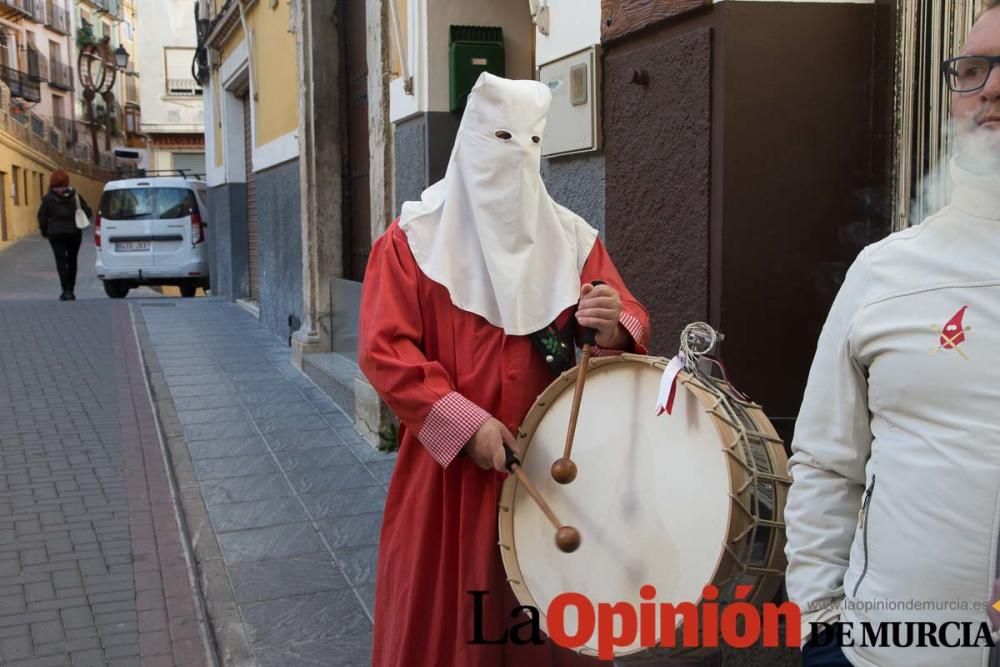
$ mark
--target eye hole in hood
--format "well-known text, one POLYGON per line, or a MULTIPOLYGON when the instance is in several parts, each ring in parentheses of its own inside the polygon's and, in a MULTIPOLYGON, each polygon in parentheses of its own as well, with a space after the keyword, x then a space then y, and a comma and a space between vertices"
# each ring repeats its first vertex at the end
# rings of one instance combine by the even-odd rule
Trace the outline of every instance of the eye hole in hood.
POLYGON ((506 141, 512 139, 512 134, 505 130, 498 130, 495 132, 495 136, 500 139, 506 141))

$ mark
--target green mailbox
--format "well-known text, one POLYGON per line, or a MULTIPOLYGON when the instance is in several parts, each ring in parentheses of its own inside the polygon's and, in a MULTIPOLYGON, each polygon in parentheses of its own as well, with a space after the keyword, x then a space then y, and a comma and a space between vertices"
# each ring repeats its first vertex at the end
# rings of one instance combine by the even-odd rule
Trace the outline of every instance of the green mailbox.
POLYGON ((501 77, 505 76, 505 59, 502 27, 481 26, 454 26, 450 26, 449 58, 450 80, 450 111, 455 112, 462 112, 466 105, 468 95, 482 72, 486 71, 501 77))

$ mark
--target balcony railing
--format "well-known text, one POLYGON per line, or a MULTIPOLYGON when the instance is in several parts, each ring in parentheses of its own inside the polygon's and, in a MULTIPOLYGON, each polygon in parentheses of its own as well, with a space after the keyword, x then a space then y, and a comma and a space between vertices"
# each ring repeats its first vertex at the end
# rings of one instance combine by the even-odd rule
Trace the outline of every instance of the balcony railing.
POLYGON ((66 64, 54 60, 49 63, 49 86, 67 90, 74 90, 74 75, 73 68, 66 64))
POLYGON ((46 24, 46 3, 42 0, 26 0, 30 6, 30 15, 35 21, 41 24, 46 24))
POLYGON ((0 66, 0 80, 7 84, 10 89, 12 97, 21 98, 29 102, 40 102, 41 98, 39 81, 26 73, 6 66, 0 66))
POLYGON ((194 79, 167 79, 167 95, 174 96, 191 96, 189 97, 201 96, 203 93, 201 85, 194 79))
POLYGON ((59 116, 54 116, 52 120, 53 125, 61 132, 67 145, 71 145, 77 142, 77 128, 76 123, 73 119, 59 116))
POLYGON ((55 163, 66 169, 97 180, 106 181, 115 176, 112 172, 113 162, 110 156, 102 155, 100 167, 93 165, 91 149, 83 142, 78 142, 71 147, 64 142, 62 150, 56 146, 58 137, 53 134, 51 125, 45 124, 45 133, 41 137, 35 130, 33 119, 29 121, 29 115, 24 115, 22 119, 0 108, 0 131, 42 153, 55 163))
POLYGON ((30 126, 33 133, 38 137, 44 139, 46 136, 46 129, 44 120, 32 112, 30 115, 30 126))
POLYGON ((121 7, 122 3, 118 0, 90 0, 91 3, 97 7, 99 12, 106 12, 117 18, 122 18, 121 7))
POLYGON ((47 58, 36 50, 29 48, 27 51, 27 74, 37 81, 48 81, 50 77, 49 62, 47 58))
POLYGON ((51 0, 46 0, 46 18, 45 25, 54 31, 64 35, 69 35, 71 30, 70 21, 70 15, 68 11, 51 0))
POLYGON ((35 0, 0 0, 0 18, 19 19, 33 16, 34 11, 35 0))

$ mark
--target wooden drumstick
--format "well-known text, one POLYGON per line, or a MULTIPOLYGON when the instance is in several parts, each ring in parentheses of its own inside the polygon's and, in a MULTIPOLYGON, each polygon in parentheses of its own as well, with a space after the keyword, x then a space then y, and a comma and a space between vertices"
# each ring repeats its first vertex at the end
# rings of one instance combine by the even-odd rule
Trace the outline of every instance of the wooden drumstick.
MULTIPOLYGON (((564 448, 563 457, 554 462, 551 469, 551 474, 554 480, 561 484, 567 484, 573 481, 577 475, 577 466, 571 459, 571 454, 583 391, 586 379, 593 346, 596 342, 596 330, 584 326, 581 331, 582 349, 581 361, 578 366, 578 371, 567 433, 564 448)), ((594 287, 605 284, 602 280, 596 280, 591 283, 594 287)))
POLYGON ((504 443, 505 457, 505 466, 518 480, 557 530, 555 540, 558 548, 565 553, 572 553, 580 546, 581 538, 578 530, 571 526, 561 524, 548 504, 521 468, 521 463, 509 446, 504 443))

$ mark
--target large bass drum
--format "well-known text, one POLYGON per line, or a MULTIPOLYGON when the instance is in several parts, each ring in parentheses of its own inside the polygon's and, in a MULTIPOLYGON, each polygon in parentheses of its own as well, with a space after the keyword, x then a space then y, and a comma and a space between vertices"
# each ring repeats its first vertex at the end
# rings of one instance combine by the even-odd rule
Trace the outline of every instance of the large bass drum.
MULTIPOLYGON (((552 480, 550 467, 562 454, 572 400, 576 369, 565 372, 540 395, 517 434, 523 455, 522 466, 562 522, 578 528, 583 540, 577 552, 563 553, 555 546, 552 525, 513 475, 505 481, 500 499, 499 526, 501 554, 510 585, 521 604, 538 608, 542 629, 548 634, 546 611, 554 597, 565 592, 581 593, 595 604, 626 602, 639 610, 641 586, 653 585, 658 603, 702 602, 703 587, 712 583, 720 589, 720 604, 732 599, 736 584, 751 586, 748 602, 759 604, 774 599, 785 568, 783 509, 789 483, 784 445, 760 407, 740 397, 729 385, 701 374, 680 373, 672 413, 658 415, 655 406, 667 359, 626 354, 592 360, 588 372, 572 454, 579 475, 565 487, 552 480)), ((616 649, 616 658, 702 657, 711 649, 643 648, 638 637, 632 645, 616 649)), ((597 632, 578 651, 597 656, 597 632)), ((680 647, 681 625, 678 619, 676 645, 680 647)))

